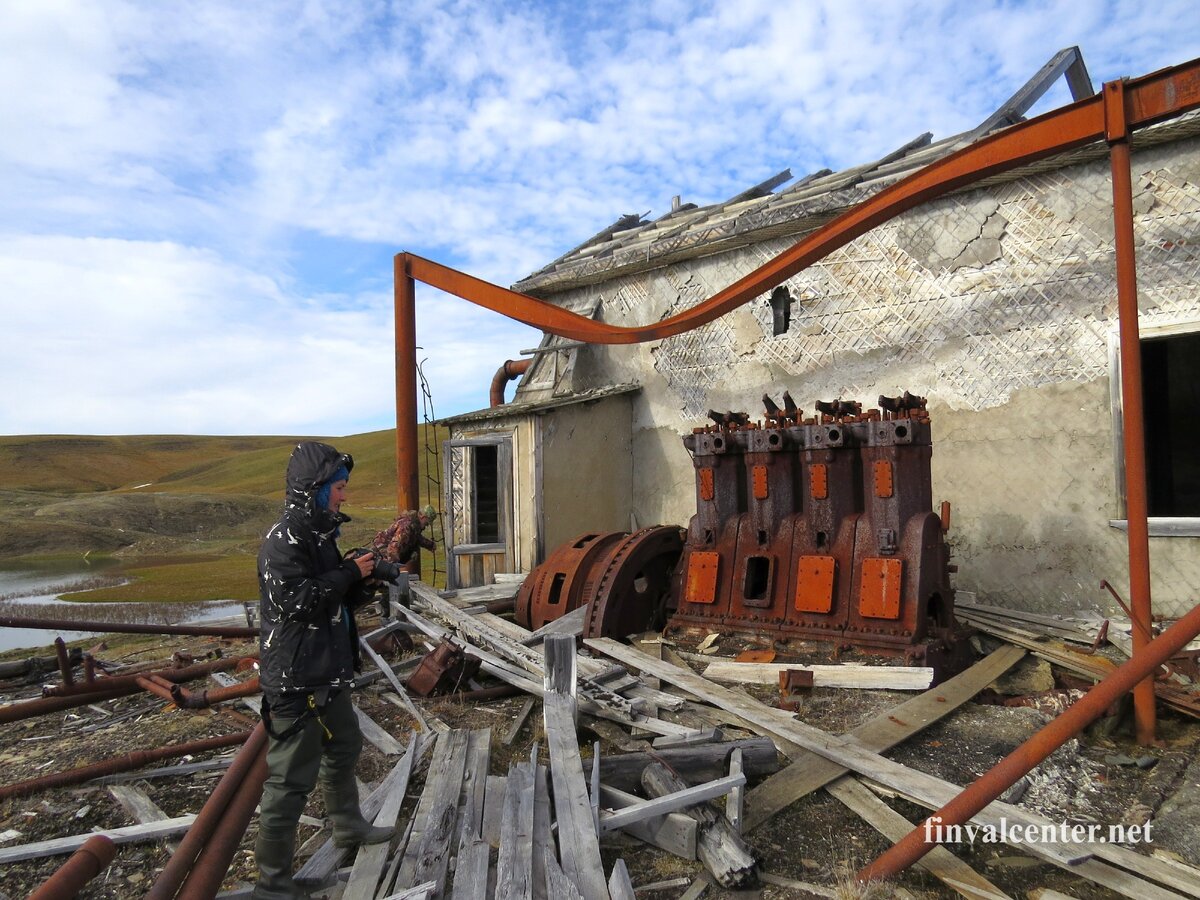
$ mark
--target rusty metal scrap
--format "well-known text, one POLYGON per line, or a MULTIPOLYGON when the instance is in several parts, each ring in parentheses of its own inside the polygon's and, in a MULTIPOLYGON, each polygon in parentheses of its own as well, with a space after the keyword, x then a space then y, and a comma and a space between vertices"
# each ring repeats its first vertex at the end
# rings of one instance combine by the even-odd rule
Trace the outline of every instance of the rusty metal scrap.
POLYGON ((84 886, 110 865, 116 854, 116 847, 112 839, 104 835, 94 835, 87 840, 57 871, 30 894, 27 900, 68 900, 77 896, 84 886))
POLYGON ((195 636, 206 636, 230 638, 258 638, 260 631, 256 628, 233 626, 171 625, 78 621, 31 617, 8 616, 0 616, 0 627, 77 631, 84 632, 195 636))
POLYGON ((153 762, 243 744, 250 736, 252 732, 243 732, 171 745, 151 750, 138 751, 85 766, 6 785, 0 787, 0 800, 30 795, 48 789, 82 783, 91 779, 140 768, 153 762))

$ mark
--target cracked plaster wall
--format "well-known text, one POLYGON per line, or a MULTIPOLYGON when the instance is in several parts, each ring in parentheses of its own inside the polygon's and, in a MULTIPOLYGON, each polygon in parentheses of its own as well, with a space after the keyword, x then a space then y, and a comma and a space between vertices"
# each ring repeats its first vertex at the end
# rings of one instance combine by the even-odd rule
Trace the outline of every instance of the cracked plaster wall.
MULTIPOLYGON (((679 436, 705 421, 707 409, 761 411, 759 396, 787 390, 810 413, 815 399, 854 398, 871 407, 878 395, 909 391, 929 397, 934 426, 934 500, 950 499, 955 510, 956 585, 989 600, 1027 609, 1059 610, 1105 603, 1097 588, 1101 577, 1127 584, 1125 535, 1107 524, 1117 516, 1106 341, 1117 320, 1111 193, 1106 160, 1032 176, 930 203, 872 231, 786 282, 796 302, 789 332, 774 338, 766 296, 698 329, 663 341, 631 346, 583 348, 574 375, 576 388, 634 381, 644 386, 633 402, 634 514, 639 524, 685 523, 694 512, 693 468, 679 436)), ((1135 222, 1142 326, 1200 321, 1200 140, 1192 138, 1134 154, 1135 222)), ((619 324, 648 323, 691 307, 775 256, 791 242, 779 239, 579 289, 560 298, 575 304, 599 303, 597 317, 619 324)), ((1197 538, 1152 538, 1155 610, 1168 614, 1184 612, 1200 574, 1197 538)))

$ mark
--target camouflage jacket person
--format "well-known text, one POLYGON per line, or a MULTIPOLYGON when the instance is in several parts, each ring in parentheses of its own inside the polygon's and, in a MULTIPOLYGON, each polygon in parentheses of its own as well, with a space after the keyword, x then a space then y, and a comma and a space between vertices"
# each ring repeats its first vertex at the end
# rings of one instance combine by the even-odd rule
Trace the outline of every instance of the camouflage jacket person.
POLYGON ((348 688, 360 663, 354 609, 369 599, 372 592, 365 587, 358 565, 342 558, 335 541, 340 528, 350 517, 319 505, 317 493, 340 469, 352 470, 353 458, 319 442, 302 442, 294 449, 286 473, 286 497, 282 517, 267 532, 258 559, 261 611, 260 678, 266 700, 277 716, 296 716, 303 711, 311 694, 330 688, 348 688))

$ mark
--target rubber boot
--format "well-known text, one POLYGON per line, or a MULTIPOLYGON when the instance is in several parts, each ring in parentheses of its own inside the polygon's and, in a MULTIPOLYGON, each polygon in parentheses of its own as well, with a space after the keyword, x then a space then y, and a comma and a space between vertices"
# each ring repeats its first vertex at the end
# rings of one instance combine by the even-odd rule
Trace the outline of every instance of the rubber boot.
POLYGON ((252 900, 303 900, 311 897, 310 893, 293 880, 293 863, 295 840, 294 831, 285 837, 266 835, 260 831, 255 846, 255 856, 259 874, 258 880, 251 896, 252 900))
POLYGON ((339 848, 350 849, 363 844, 376 844, 389 840, 394 834, 394 828, 372 826, 363 816, 359 804, 357 788, 352 775, 347 779, 322 779, 321 783, 326 807, 332 824, 334 845, 339 848))

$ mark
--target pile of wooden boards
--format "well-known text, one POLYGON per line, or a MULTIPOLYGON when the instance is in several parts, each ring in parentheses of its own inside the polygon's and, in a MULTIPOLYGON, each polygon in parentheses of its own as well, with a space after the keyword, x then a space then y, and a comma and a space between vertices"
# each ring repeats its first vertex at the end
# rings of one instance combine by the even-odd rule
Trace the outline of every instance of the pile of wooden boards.
MULTIPOLYGON (((739 833, 758 827, 805 794, 824 788, 894 841, 913 828, 869 789, 938 809, 959 793, 961 787, 891 761, 882 753, 958 708, 1025 656, 1025 649, 1007 644, 955 678, 919 694, 840 737, 806 725, 792 715, 695 672, 678 657, 666 660, 610 639, 588 639, 578 657, 570 627, 557 626, 566 638, 527 632, 503 618, 457 605, 417 582, 409 621, 430 637, 455 640, 481 661, 483 670, 542 699, 550 761, 547 772, 532 759, 512 768, 502 789, 485 776, 480 807, 460 803, 455 827, 440 819, 439 843, 456 862, 431 869, 394 864, 398 876, 381 890, 411 889, 426 875, 437 885, 431 895, 458 896, 457 873, 466 864, 476 887, 483 883, 484 847, 497 847, 493 875, 496 896, 628 896, 623 864, 605 873, 599 863, 599 839, 616 827, 690 858, 703 858, 700 845, 719 817, 726 861, 708 865, 711 880, 764 878, 739 833), (640 780, 650 799, 641 797, 605 781, 606 760, 592 754, 592 778, 586 778, 574 726, 577 713, 616 723, 636 735, 659 735, 658 740, 696 746, 719 736, 722 722, 768 737, 791 763, 746 792, 745 748, 730 747, 720 765, 688 783, 662 783, 656 769, 644 767, 640 780), (509 834, 523 835, 521 851, 486 824, 498 808, 509 834), (746 846, 751 858, 738 872, 738 845, 746 846)), ((1200 872, 1146 856, 1119 845, 1062 841, 1020 844, 1021 850, 1123 895, 1144 900, 1200 896, 1200 872)), ((963 897, 1005 897, 1005 893, 942 847, 935 849, 920 863, 963 897)), ((1054 826, 1037 814, 997 800, 971 821, 995 827, 1000 820, 1034 829, 1054 826)), ((443 795, 474 798, 471 778, 460 777, 443 795)), ((423 843, 427 828, 419 807, 410 829, 423 843)), ((684 896, 698 896, 705 882, 699 882, 684 896)), ((469 758, 470 736, 459 755, 469 758)))

